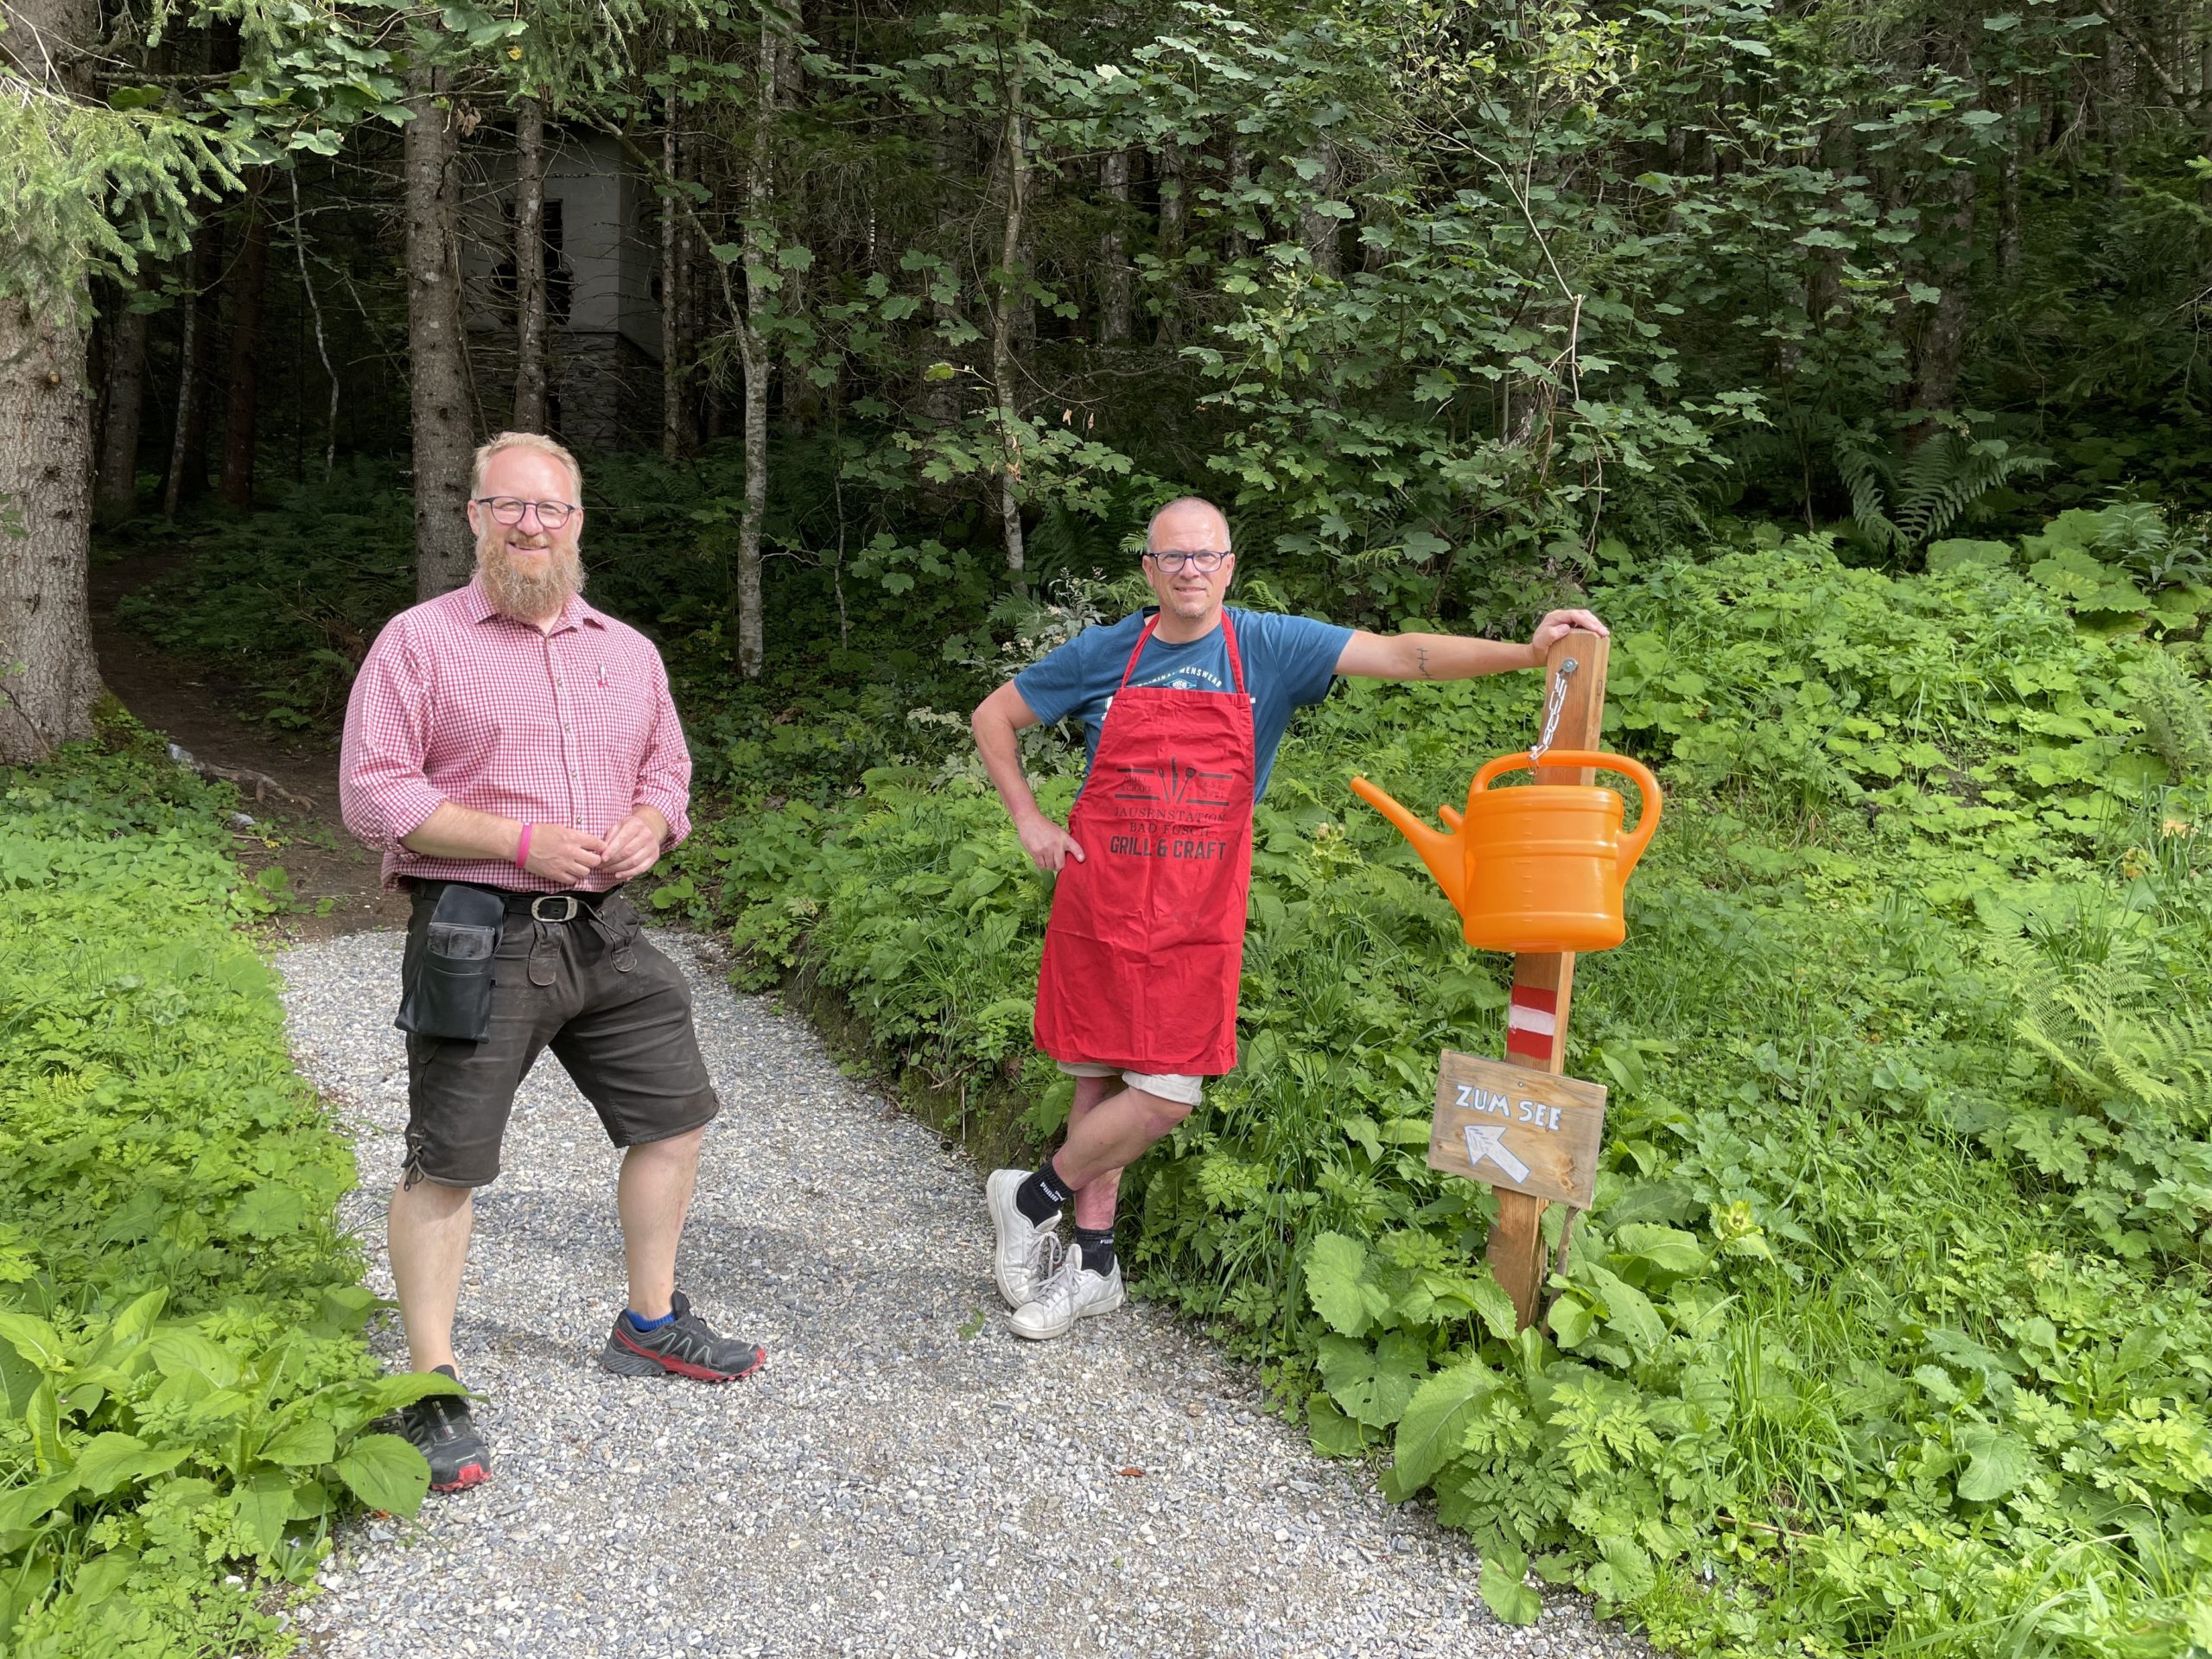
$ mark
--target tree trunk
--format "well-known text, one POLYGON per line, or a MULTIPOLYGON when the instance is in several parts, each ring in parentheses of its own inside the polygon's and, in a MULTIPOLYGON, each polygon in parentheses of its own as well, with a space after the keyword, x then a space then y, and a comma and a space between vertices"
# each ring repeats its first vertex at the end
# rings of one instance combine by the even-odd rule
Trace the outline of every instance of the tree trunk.
MULTIPOLYGON (((91 635, 86 588, 89 557, 92 418, 86 325, 91 305, 80 261, 67 260, 70 275, 53 287, 34 282, 0 298, 0 764, 41 760, 60 743, 92 737, 92 709, 101 690, 91 635)), ((83 97, 99 17, 90 0, 8 0, 0 57, 35 99, 83 97), (55 48, 82 48, 83 57, 66 56, 55 48)), ((72 250, 43 249, 66 259, 72 250)))
POLYGON ((514 229, 514 254, 517 273, 518 360, 511 425, 517 431, 543 432, 547 420, 545 246, 543 225, 545 171, 543 105, 537 98, 527 95, 518 101, 516 122, 517 185, 514 229))
POLYGON ((1339 220, 1317 210, 1333 198, 1338 183, 1338 162, 1336 146, 1325 138, 1319 141, 1308 157, 1319 168, 1309 183, 1321 200, 1300 209, 1301 238, 1316 275, 1333 281, 1340 276, 1339 220))
POLYGON ((191 289, 183 308, 176 414, 168 465, 163 484, 163 513, 172 518, 181 505, 198 499, 205 491, 207 415, 213 388, 212 364, 218 311, 224 221, 210 217, 194 233, 189 266, 191 289))
POLYGON ((1123 226, 1128 205, 1130 169, 1128 151, 1117 149, 1103 157, 1101 163, 1102 193, 1112 220, 1100 244, 1101 312, 1099 338, 1103 344, 1127 344, 1132 333, 1132 274, 1126 258, 1123 226))
POLYGON ((471 431, 459 298, 454 281, 454 193, 449 182, 451 157, 447 111, 436 103, 442 76, 427 62, 418 60, 407 74, 407 103, 414 116, 404 129, 404 162, 409 308, 409 334, 418 599, 429 599, 463 585, 469 578, 474 557, 465 510, 471 459, 471 431))
POLYGON ((150 315, 133 305, 137 284, 119 290, 123 302, 112 321, 106 371, 106 418, 102 431, 97 482, 96 517, 99 524, 111 526, 133 517, 137 507, 136 487, 143 395, 145 352, 150 315))
POLYGON ((771 374, 761 323, 770 300, 764 226, 772 207, 771 138, 780 42, 770 13, 764 10, 759 34, 755 105, 746 164, 744 224, 742 239, 746 294, 743 312, 736 318, 744 381, 744 429, 745 480, 735 577, 739 668, 746 678, 758 678, 764 664, 760 548, 767 482, 766 453, 771 374))
POLYGON ((2018 288, 2021 265, 2021 155, 2028 141, 2028 131, 2038 123, 2032 118, 2023 121, 2021 92, 2016 84, 2012 93, 2012 119, 2008 126, 2009 138, 2002 149, 1997 241, 1997 261, 2001 285, 2008 290, 2018 288))
POLYGON ((663 141, 663 169, 670 194, 663 200, 659 229, 660 302, 663 387, 661 447, 664 460, 679 461, 685 452, 683 391, 681 372, 683 359, 679 221, 680 207, 673 193, 680 164, 677 129, 678 104, 673 89, 667 93, 663 141))
POLYGON ((1958 168, 1948 181, 1949 207, 1941 221, 1945 242, 1930 273, 1941 293, 1932 314, 1923 324, 1915 355, 1914 408, 1923 414, 1910 433, 1910 442, 1920 442, 1936 429, 1932 416, 1948 411, 1955 404, 1968 326, 1968 277, 1972 252, 1978 176, 1972 167, 1958 168))
POLYGON ((261 326, 271 224, 263 198, 270 180, 264 168, 242 207, 247 221, 232 286, 234 289, 221 490, 224 503, 237 509, 251 508, 253 501, 261 326))
POLYGON ((1007 568, 1018 574, 1024 569, 1025 547, 1016 486, 1020 474, 1013 335, 1016 325, 1028 169, 1022 102, 1028 16, 1021 11, 1008 67, 1002 138, 1005 153, 1006 197, 998 289, 993 317, 992 346, 995 414, 1000 440, 999 505, 1007 568))

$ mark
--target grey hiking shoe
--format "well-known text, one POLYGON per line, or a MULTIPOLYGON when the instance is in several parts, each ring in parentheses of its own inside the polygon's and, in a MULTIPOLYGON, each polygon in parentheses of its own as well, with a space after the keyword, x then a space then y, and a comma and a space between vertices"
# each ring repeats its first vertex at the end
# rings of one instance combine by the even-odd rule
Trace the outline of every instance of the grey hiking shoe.
POLYGON ((766 1362, 766 1350, 751 1342, 718 1336, 692 1309, 687 1296, 678 1290, 672 1300, 673 1320, 650 1331, 640 1331, 632 1323, 626 1311, 618 1315, 600 1362, 609 1371, 626 1376, 670 1375, 717 1383, 745 1378, 766 1362))

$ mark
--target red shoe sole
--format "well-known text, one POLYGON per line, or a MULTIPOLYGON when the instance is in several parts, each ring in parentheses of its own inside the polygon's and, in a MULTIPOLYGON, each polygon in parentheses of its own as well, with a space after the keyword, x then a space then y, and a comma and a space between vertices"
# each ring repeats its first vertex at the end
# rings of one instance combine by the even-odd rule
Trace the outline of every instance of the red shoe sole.
POLYGON ((720 1371, 658 1354, 635 1343, 627 1334, 618 1328, 613 1334, 625 1348, 642 1357, 648 1359, 670 1374, 709 1382, 725 1382, 741 1380, 754 1373, 766 1362, 767 1350, 756 1345, 752 1363, 737 1371, 720 1371))
POLYGON ((467 1489, 488 1481, 488 1471, 480 1464, 472 1463, 463 1466, 448 1483, 432 1482, 431 1490, 441 1492, 451 1492, 467 1489))

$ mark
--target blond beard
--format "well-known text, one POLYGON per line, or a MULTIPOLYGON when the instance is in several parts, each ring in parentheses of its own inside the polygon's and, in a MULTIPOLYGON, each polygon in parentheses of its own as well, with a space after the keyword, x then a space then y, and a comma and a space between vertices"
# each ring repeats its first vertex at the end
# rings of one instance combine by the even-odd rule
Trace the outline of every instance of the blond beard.
POLYGON ((487 597, 497 613, 504 616, 533 625, 562 613, 569 599, 582 592, 585 579, 576 548, 551 544, 549 567, 543 575, 529 576, 519 572, 505 548, 487 533, 477 538, 477 569, 487 597))

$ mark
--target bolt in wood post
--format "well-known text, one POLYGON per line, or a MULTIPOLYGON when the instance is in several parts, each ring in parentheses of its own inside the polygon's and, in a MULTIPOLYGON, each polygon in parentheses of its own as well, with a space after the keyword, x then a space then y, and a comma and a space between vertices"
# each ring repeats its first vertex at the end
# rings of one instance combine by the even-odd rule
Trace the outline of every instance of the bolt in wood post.
MULTIPOLYGON (((1547 1261, 1540 1227, 1547 1201, 1499 1189, 1497 1221, 1489 1240, 1487 1257, 1497 1281, 1513 1300, 1520 1328, 1535 1324, 1541 1308, 1547 1261)), ((1563 1072, 1575 957, 1573 952, 1516 954, 1512 992, 1516 1003, 1549 1013, 1554 1027, 1548 1035, 1509 1030, 1508 1054, 1515 1062, 1557 1075, 1563 1072)), ((1600 747, 1609 639, 1603 636, 1577 630, 1555 645, 1549 652, 1542 709, 1548 709, 1561 663, 1574 660, 1551 747, 1563 751, 1600 747)), ((1533 774, 1536 784, 1590 785, 1596 777, 1591 768, 1537 766, 1533 774)))

